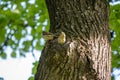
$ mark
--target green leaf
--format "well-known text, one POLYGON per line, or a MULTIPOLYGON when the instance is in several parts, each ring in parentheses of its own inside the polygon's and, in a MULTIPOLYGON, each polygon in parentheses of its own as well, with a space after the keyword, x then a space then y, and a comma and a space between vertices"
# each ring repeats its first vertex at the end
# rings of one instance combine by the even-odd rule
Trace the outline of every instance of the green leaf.
POLYGON ((45 15, 41 15, 39 21, 39 22, 43 23, 44 22, 46 18, 45 19, 45 15))
POLYGON ((32 69, 32 74, 35 74, 37 70, 38 62, 37 61, 33 63, 34 67, 32 69))
POLYGON ((32 29, 31 35, 35 35, 36 33, 35 29, 32 29))
POLYGON ((34 77, 32 75, 31 78, 30 76, 28 80, 34 80, 34 77))
POLYGON ((19 40, 23 37, 21 32, 19 30, 18 32, 14 34, 15 38, 18 40, 19 40))
POLYGON ((120 25, 120 19, 117 19, 117 20, 120 25))
POLYGON ((38 41, 35 47, 36 50, 42 50, 44 46, 39 44, 41 43, 38 41))
POLYGON ((27 20, 29 25, 32 27, 34 27, 36 24, 35 20, 34 22, 34 17, 29 17, 27 20))
POLYGON ((31 45, 31 41, 24 41, 23 44, 25 46, 23 50, 27 52, 28 52, 31 45))
POLYGON ((47 23, 45 30, 46 28, 46 31, 49 31, 50 27, 50 22, 48 20, 47 23))
POLYGON ((36 66, 35 68, 34 66, 32 69, 32 74, 35 74, 37 70, 36 66))
POLYGON ((2 29, 0 29, 0 46, 5 40, 5 36, 6 32, 4 28, 2 29))
POLYGON ((8 22, 7 16, 3 14, 0 14, 0 29, 4 28, 7 24, 8 22))
POLYGON ((0 55, 2 59, 6 59, 7 57, 7 55, 3 52, 1 53, 0 54, 0 55))
POLYGON ((34 62, 33 63, 34 66, 38 66, 39 61, 38 63, 38 61, 34 62))
POLYGON ((12 52, 11 55, 12 58, 16 58, 16 53, 14 52, 12 52))
POLYGON ((37 27, 36 31, 38 32, 42 32, 42 25, 41 25, 37 27))

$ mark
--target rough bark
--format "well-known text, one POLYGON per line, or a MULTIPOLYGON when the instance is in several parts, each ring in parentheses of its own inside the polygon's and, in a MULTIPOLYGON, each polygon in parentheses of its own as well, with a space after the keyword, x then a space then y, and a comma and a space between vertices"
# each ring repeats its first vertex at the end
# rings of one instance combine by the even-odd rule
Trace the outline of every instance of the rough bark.
POLYGON ((37 72, 35 76, 35 80, 110 80, 111 72, 111 61, 110 42, 109 27, 108 23, 109 19, 109 8, 108 3, 104 0, 46 0, 46 2, 50 18, 50 32, 54 34, 58 34, 58 36, 61 32, 65 32, 66 36, 66 41, 64 44, 60 44, 57 42, 57 38, 54 38, 54 39, 47 42, 42 52, 37 70, 37 72))

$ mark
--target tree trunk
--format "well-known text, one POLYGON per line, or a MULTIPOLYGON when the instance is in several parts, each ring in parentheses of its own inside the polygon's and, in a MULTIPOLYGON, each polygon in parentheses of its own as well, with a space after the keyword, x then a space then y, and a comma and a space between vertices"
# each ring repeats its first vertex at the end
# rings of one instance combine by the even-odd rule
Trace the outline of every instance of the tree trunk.
POLYGON ((47 41, 45 46, 42 52, 37 70, 37 72, 35 76, 35 80, 111 80, 111 59, 110 38, 108 20, 109 22, 109 7, 108 2, 105 1, 107 0, 46 0, 46 2, 49 14, 50 20, 50 32, 54 34, 55 35, 59 36, 61 32, 64 32, 66 36, 66 42, 63 44, 58 43, 57 38, 47 41))

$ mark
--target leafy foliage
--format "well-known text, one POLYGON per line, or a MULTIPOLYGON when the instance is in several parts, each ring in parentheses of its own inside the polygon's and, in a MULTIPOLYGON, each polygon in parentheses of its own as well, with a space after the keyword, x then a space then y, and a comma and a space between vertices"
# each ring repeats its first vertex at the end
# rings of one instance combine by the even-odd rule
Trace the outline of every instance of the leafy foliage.
POLYGON ((112 50, 119 50, 120 42, 119 44, 120 38, 117 36, 120 36, 120 8, 119 10, 120 4, 117 5, 112 6, 111 4, 111 12, 110 21, 110 25, 111 29, 115 31, 116 33, 116 37, 112 43, 112 50))
MULTIPOLYGON (((120 4, 115 4, 117 5, 111 5, 110 8, 111 10, 110 15, 111 13, 110 18, 110 26, 111 30, 115 31, 114 38, 114 39, 111 44, 112 46, 112 69, 116 68, 120 68, 120 11, 119 7, 120 9, 120 4)), ((113 80, 113 77, 112 78, 113 80)))
POLYGON ((21 56, 25 56, 25 53, 30 52, 31 52, 36 49, 37 50, 41 50, 43 47, 43 45, 39 45, 42 43, 40 42, 41 36, 41 32, 44 30, 49 30, 49 28, 48 15, 46 6, 44 0, 16 0, 1 0, 0 5, 0 20, 1 24, 0 25, 0 57, 5 59, 7 54, 7 52, 5 51, 8 46, 10 46, 12 50, 11 55, 11 57, 16 57, 16 53, 17 51, 20 55, 21 56))
POLYGON ((32 76, 28 78, 30 79, 27 80, 34 80, 34 76, 37 70, 38 62, 39 61, 37 61, 33 63, 34 67, 32 69, 32 76))
POLYGON ((120 9, 120 4, 116 4, 118 5, 111 5, 110 7, 111 11, 110 20, 110 28, 115 31, 116 35, 115 33, 116 38, 115 36, 113 43, 112 41, 112 53, 113 51, 112 58, 112 66, 113 68, 117 67, 115 68, 120 68, 120 58, 119 60, 120 54, 120 37, 119 39, 120 35, 120 11, 119 7, 120 9))

